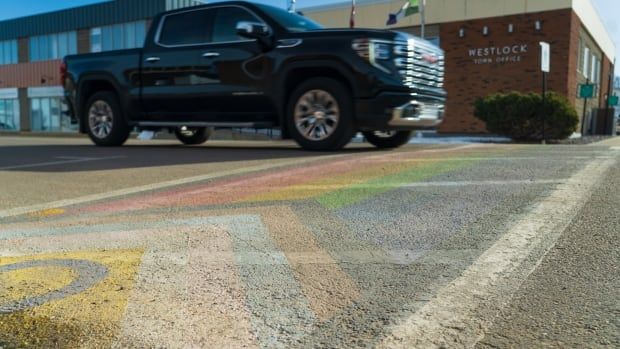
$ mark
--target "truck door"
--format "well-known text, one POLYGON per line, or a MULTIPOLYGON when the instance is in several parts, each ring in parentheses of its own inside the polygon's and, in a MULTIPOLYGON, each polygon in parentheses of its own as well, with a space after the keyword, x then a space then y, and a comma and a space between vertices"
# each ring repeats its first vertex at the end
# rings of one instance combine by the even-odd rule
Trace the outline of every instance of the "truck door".
POLYGON ((148 113, 147 118, 151 121, 170 121, 179 120, 188 121, 199 120, 204 113, 211 110, 205 110, 201 100, 206 92, 204 86, 217 81, 217 77, 209 75, 209 62, 200 58, 205 51, 204 46, 210 42, 213 21, 212 16, 214 11, 203 9, 191 9, 182 12, 178 12, 163 16, 158 26, 153 42, 145 44, 142 67, 142 101, 144 110, 148 113))
POLYGON ((201 109, 216 111, 215 121, 232 121, 236 122, 251 121, 260 121, 268 117, 268 113, 273 112, 273 107, 268 96, 263 93, 269 90, 265 85, 271 70, 271 59, 264 53, 264 49, 258 41, 242 37, 237 34, 236 27, 239 22, 251 22, 265 24, 259 17, 244 7, 232 5, 224 5, 213 9, 214 13, 211 44, 205 46, 200 59, 207 62, 208 71, 207 75, 212 79, 204 84, 204 98, 200 100, 201 109))

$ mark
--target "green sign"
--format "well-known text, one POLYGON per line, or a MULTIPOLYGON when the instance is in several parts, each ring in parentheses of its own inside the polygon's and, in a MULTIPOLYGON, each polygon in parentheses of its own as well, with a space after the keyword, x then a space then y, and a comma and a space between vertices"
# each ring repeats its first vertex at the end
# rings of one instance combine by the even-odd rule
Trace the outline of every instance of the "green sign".
POLYGON ((594 91, 595 85, 591 84, 581 84, 579 90, 579 97, 582 98, 590 98, 594 97, 594 91))
POLYGON ((614 95, 609 97, 609 106, 617 106, 619 101, 619 97, 614 95))

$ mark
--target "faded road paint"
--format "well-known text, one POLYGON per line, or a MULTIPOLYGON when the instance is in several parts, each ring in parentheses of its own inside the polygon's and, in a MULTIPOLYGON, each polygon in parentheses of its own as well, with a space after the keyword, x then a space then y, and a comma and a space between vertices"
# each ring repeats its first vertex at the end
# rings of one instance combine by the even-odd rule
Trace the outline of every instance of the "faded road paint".
POLYGON ((394 327, 392 332, 382 344, 381 348, 443 348, 449 345, 471 348, 482 338, 489 324, 480 314, 483 308, 496 313, 518 288, 521 283, 536 267, 548 250, 552 247, 574 217, 588 200, 594 189, 608 169, 616 163, 615 159, 594 161, 560 186, 547 197, 542 199, 529 213, 514 223, 514 227, 484 253, 458 278, 442 289, 434 299, 413 315, 394 327), (534 249, 539 251, 535 258, 527 260, 534 249))
POLYGON ((474 147, 420 151, 378 152, 299 160, 243 168, 109 192, 4 212, 10 218, 0 226, 0 306, 12 311, 0 316, 0 343, 54 347, 270 348, 275 347, 372 347, 381 342, 389 328, 431 302, 437 290, 457 277, 489 247, 476 239, 469 226, 484 226, 483 239, 493 242, 507 212, 495 210, 508 202, 506 198, 527 198, 519 208, 566 181, 584 159, 597 157, 569 156, 551 161, 561 175, 537 172, 536 168, 514 173, 501 173, 510 159, 521 159, 520 170, 538 157, 511 153, 520 146, 497 149, 474 147), (475 206, 464 193, 478 189, 471 186, 481 186, 475 206), (503 174, 498 177, 477 169, 484 166, 503 174), (105 278, 91 267, 96 264, 108 270, 105 278), (64 263, 84 264, 83 269, 67 267, 64 263), (449 229, 436 233, 442 225, 451 224, 449 229), (466 210, 475 211, 469 216, 457 215, 466 210), (82 274, 90 275, 91 279, 79 281, 82 274), (28 211, 34 215, 14 216, 28 211), (456 200, 447 206, 443 200, 456 200), (78 281, 82 288, 71 287, 78 281))
POLYGON ((110 250, 44 254, 18 257, 0 257, 0 285, 15 285, 11 288, 3 288, 0 294, 0 304, 4 313, 0 315, 0 342, 16 343, 23 347, 37 337, 36 347, 74 347, 78 346, 93 347, 109 346, 120 329, 119 325, 124 313, 129 293, 133 287, 133 281, 142 254, 141 250, 110 250), (47 275, 44 278, 57 282, 47 283, 55 289, 41 291, 38 279, 21 278, 23 274, 33 276, 47 275), (73 271, 69 273, 52 273, 59 268, 73 271), (39 268, 39 274, 29 274, 29 268, 39 268), (89 336, 88 333, 99 333, 99 336, 89 336))

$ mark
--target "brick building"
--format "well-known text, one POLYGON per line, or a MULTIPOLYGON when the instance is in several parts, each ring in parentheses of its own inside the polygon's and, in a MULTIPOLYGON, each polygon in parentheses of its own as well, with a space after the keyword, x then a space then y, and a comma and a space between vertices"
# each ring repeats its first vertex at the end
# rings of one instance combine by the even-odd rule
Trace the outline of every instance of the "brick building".
POLYGON ((191 0, 116 0, 107 2, 0 22, 0 132, 30 131, 35 132, 73 132, 77 129, 64 114, 63 90, 60 85, 59 70, 62 58, 68 54, 100 52, 109 50, 142 47, 150 19, 162 11, 194 5, 198 2, 191 0))
MULTIPOLYGON (((439 131, 446 133, 485 133, 485 125, 473 116, 473 103, 476 98, 496 92, 523 91, 541 92, 542 78, 539 60, 540 53, 539 42, 543 41, 551 44, 551 72, 548 77, 549 89, 565 95, 574 105, 581 116, 583 108, 583 100, 578 98, 578 85, 588 81, 595 84, 595 97, 588 102, 586 112, 588 116, 596 109, 605 107, 615 50, 615 46, 590 0, 549 0, 541 1, 519 0, 426 0, 426 17, 425 38, 441 46, 446 52, 446 69, 445 88, 448 93, 446 118, 439 131)), ((405 0, 357 0, 356 27, 387 28, 408 32, 420 36, 421 14, 403 18, 395 25, 387 27, 386 22, 389 13, 395 13, 404 4, 405 0)), ((349 26, 350 0, 339 3, 303 9, 304 14, 329 27, 345 27, 349 26)))

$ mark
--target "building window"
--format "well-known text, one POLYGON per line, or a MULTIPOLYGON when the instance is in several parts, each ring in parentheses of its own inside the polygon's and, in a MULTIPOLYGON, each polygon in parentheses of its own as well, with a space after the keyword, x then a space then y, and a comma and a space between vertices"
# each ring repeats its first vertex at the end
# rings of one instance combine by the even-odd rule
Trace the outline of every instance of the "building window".
POLYGON ((582 72, 584 76, 584 77, 589 78, 589 65, 590 49, 586 46, 584 49, 582 61, 582 72))
POLYGON ((0 99, 0 131, 20 131, 19 102, 17 99, 16 99, 0 99))
POLYGON ((91 31, 91 52, 99 52, 123 49, 141 48, 143 46, 146 34, 146 21, 136 21, 138 22, 133 22, 102 27, 92 28, 91 31))
POLYGON ((593 83, 599 83, 600 81, 600 60, 597 56, 593 55, 592 54, 591 65, 591 79, 593 83))
POLYGON ((39 36, 34 36, 29 39, 30 59, 31 62, 50 60, 61 59, 68 55, 77 54, 77 34, 74 30, 70 32, 68 32, 39 36))
POLYGON ((171 10, 198 5, 201 3, 199 1, 191 0, 166 0, 166 9, 167 11, 171 10))
POLYGON ((580 74, 581 73, 583 72, 583 62, 584 50, 584 46, 583 39, 579 37, 578 56, 577 70, 580 74))
POLYGON ((14 64, 18 63, 18 47, 17 40, 9 40, 7 41, 0 41, 0 65, 14 64))
POLYGON ((436 46, 439 47, 440 45, 440 37, 427 37, 426 40, 430 42, 436 46))
POLYGON ((45 97, 41 98, 31 98, 31 130, 37 132, 72 132, 77 131, 77 125, 72 125, 71 122, 70 117, 66 116, 64 112, 67 108, 61 97, 45 97))

